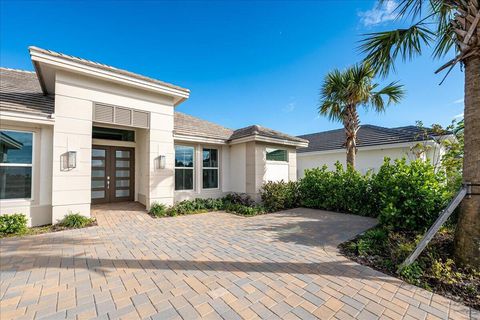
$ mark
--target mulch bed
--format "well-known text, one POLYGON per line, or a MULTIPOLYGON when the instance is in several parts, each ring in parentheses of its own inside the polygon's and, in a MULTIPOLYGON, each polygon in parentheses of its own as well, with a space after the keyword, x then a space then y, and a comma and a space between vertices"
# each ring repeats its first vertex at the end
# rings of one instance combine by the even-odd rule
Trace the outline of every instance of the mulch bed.
POLYGON ((409 242, 413 248, 416 240, 418 241, 419 235, 414 233, 408 233, 392 232, 388 234, 388 239, 386 244, 380 245, 380 248, 371 254, 360 254, 355 247, 361 239, 365 237, 365 233, 350 241, 340 244, 339 248, 341 253, 360 264, 365 265, 382 272, 401 279, 405 281, 464 304, 480 311, 480 270, 474 270, 471 268, 463 268, 457 267, 453 261, 453 229, 449 229, 437 234, 417 260, 417 264, 423 271, 422 276, 414 281, 410 279, 403 277, 397 273, 397 266, 405 257, 397 258, 397 262, 391 259, 399 252, 394 249, 409 242), (437 264, 435 269, 434 262, 439 260, 441 264, 437 264), (449 260, 449 263, 444 263, 449 260))

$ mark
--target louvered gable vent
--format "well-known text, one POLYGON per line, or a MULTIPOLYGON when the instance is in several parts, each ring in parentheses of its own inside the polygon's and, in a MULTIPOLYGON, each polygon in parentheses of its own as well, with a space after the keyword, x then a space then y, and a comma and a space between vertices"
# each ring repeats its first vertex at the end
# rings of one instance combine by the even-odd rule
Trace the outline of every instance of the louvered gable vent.
POLYGON ((147 112, 135 110, 128 108, 121 107, 95 103, 94 106, 93 121, 112 124, 116 124, 125 126, 129 126, 143 128, 149 128, 149 113, 147 112))

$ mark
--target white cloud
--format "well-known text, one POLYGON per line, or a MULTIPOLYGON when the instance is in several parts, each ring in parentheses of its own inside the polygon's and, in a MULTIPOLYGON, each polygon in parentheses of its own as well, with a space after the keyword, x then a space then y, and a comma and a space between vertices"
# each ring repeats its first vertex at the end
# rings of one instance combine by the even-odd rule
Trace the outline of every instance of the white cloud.
POLYGON ((461 99, 458 99, 452 102, 454 104, 463 104, 464 103, 464 99, 463 98, 459 98, 461 99))
POLYGON ((372 26, 380 24, 389 21, 394 20, 398 13, 394 12, 398 5, 398 3, 394 0, 386 0, 382 5, 376 4, 372 9, 365 11, 361 12, 360 11, 358 15, 360 16, 362 24, 365 26, 372 26))
POLYGON ((457 119, 456 120, 464 118, 464 113, 463 113, 456 115, 453 117, 453 119, 457 119))
POLYGON ((295 102, 291 102, 289 103, 283 108, 283 112, 288 113, 292 112, 294 111, 296 107, 296 103, 295 102))

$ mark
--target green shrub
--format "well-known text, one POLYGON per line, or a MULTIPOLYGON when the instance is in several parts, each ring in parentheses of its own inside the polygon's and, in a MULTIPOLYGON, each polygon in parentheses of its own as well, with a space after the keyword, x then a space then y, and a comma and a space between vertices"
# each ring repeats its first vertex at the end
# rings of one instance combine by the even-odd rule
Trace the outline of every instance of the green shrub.
POLYGON ((337 161, 335 171, 328 171, 326 165, 321 168, 309 169, 305 171, 305 175, 299 184, 299 192, 301 196, 301 204, 306 207, 356 214, 367 216, 376 216, 377 212, 372 209, 372 196, 369 183, 370 175, 363 176, 349 166, 346 171, 341 164, 337 161))
POLYGON ((282 181, 278 182, 268 182, 263 185, 261 189, 261 197, 263 205, 268 212, 273 212, 296 207, 300 205, 300 200, 299 183, 294 181, 286 182, 282 181))
POLYGON ((461 280, 462 274, 456 271, 455 262, 451 259, 447 259, 444 263, 441 258, 438 260, 434 260, 431 266, 431 275, 436 279, 444 283, 448 284, 452 284, 456 283, 461 280))
POLYGON ((248 216, 252 216, 261 214, 266 213, 266 209, 261 206, 248 206, 240 204, 228 203, 226 203, 225 206, 224 210, 227 212, 234 213, 240 215, 248 216))
POLYGON ((162 217, 167 215, 167 206, 164 204, 157 202, 155 202, 151 204, 151 207, 149 213, 150 214, 155 217, 162 217))
POLYGON ((165 215, 170 216, 184 215, 204 212, 211 211, 223 210, 224 205, 224 201, 221 199, 205 199, 197 198, 193 200, 186 200, 176 203, 172 206, 165 210, 165 215))
POLYGON ((424 230, 432 224, 446 205, 451 195, 445 182, 445 176, 440 172, 435 172, 434 168, 430 163, 419 160, 413 161, 408 165, 405 159, 396 160, 392 163, 387 157, 378 173, 372 177, 371 182, 372 198, 379 213, 379 219, 382 225, 390 227, 396 230, 424 230))
POLYGON ((359 254, 365 256, 367 255, 378 254, 382 252, 387 244, 388 238, 387 232, 383 229, 379 228, 375 228, 367 231, 358 241, 357 245, 357 249, 359 254))
POLYGON ((224 203, 238 204, 246 206, 254 206, 255 202, 250 196, 246 194, 235 193, 231 193, 229 194, 228 194, 222 199, 224 203))
POLYGON ((335 171, 328 171, 327 167, 305 170, 305 177, 299 182, 299 192, 301 196, 301 204, 306 207, 322 209, 355 214, 374 217, 378 217, 382 225, 394 230, 402 230, 423 231, 431 225, 453 195, 445 179, 445 174, 440 171, 436 171, 430 163, 419 160, 407 164, 405 159, 396 160, 392 162, 386 158, 378 173, 363 176, 351 168, 344 170, 342 165, 337 162, 335 171))
POLYGON ((0 215, 0 234, 20 234, 24 233, 27 229, 27 217, 23 214, 7 214, 3 215, 0 215))
POLYGON ((82 228, 87 226, 93 222, 94 220, 91 218, 86 217, 78 213, 69 213, 63 218, 59 224, 59 225, 64 227, 67 228, 82 228))
POLYGON ((420 285, 421 283, 421 279, 423 275, 423 271, 419 264, 415 262, 410 265, 402 268, 399 271, 400 276, 408 282, 416 285, 420 285))

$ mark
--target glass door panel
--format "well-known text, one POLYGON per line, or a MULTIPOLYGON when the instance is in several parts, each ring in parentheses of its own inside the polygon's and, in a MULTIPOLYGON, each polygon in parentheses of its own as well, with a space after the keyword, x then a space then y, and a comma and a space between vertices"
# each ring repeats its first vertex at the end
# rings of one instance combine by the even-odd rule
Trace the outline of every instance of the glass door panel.
POLYGON ((114 160, 113 162, 115 166, 115 191, 114 196, 116 200, 121 201, 129 200, 133 200, 133 167, 133 149, 117 148, 115 151, 114 160))
POLYGON ((91 193, 92 203, 100 203, 109 201, 109 194, 108 190, 109 178, 107 173, 108 167, 108 147, 102 147, 92 146, 91 177, 91 193))

